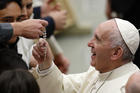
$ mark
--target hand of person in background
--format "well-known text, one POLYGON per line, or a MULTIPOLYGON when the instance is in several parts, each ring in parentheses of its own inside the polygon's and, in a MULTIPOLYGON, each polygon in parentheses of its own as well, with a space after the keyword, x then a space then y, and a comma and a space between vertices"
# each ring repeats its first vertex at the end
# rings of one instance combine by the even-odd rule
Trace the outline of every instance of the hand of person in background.
POLYGON ((60 5, 58 3, 54 5, 50 5, 50 3, 51 3, 55 0, 46 0, 48 1, 44 1, 43 5, 41 7, 41 16, 42 18, 48 16, 49 13, 53 11, 60 11, 60 5))
POLYGON ((52 17, 55 23, 55 28, 56 30, 60 30, 64 28, 65 24, 66 24, 67 12, 66 10, 61 10, 60 7, 62 7, 58 4, 57 4, 53 6, 49 5, 49 3, 50 3, 54 0, 49 0, 45 2, 41 7, 41 16, 42 18, 48 16, 52 17))
POLYGON ((20 22, 11 23, 11 24, 13 28, 13 35, 16 36, 24 36, 22 37, 33 39, 38 38, 43 35, 43 30, 42 29, 49 24, 48 23, 48 22, 43 20, 35 19, 31 19, 27 20, 20 22))
POLYGON ((68 59, 62 54, 58 54, 57 56, 56 54, 54 61, 56 65, 60 70, 62 73, 66 74, 67 73, 69 69, 69 65, 70 63, 68 59))
POLYGON ((110 19, 112 18, 112 14, 111 16, 112 12, 110 4, 110 0, 107 0, 106 2, 106 6, 105 13, 107 18, 110 19))
POLYGON ((63 29, 66 23, 67 13, 65 10, 60 10, 62 11, 53 11, 49 13, 49 17, 50 15, 53 19, 55 23, 55 29, 58 30, 63 29))
POLYGON ((46 40, 45 40, 41 38, 40 40, 39 38, 39 42, 33 47, 33 49, 32 53, 34 57, 37 61, 39 65, 39 69, 42 70, 47 69, 52 65, 53 57, 51 50, 46 40))

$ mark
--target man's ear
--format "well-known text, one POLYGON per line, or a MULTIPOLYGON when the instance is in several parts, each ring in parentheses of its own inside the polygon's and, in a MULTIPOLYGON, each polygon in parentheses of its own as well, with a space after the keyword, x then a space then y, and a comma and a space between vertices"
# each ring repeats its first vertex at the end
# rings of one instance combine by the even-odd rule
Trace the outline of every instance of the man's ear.
POLYGON ((112 60, 116 60, 120 58, 121 56, 122 58, 123 51, 122 47, 117 47, 112 50, 112 54, 111 58, 112 60))

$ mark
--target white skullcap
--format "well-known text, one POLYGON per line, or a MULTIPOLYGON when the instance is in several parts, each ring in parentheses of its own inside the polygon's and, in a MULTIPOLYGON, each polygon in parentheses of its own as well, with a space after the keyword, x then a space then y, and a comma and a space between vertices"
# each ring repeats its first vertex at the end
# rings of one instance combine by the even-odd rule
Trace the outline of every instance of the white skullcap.
POLYGON ((130 50, 133 55, 134 55, 139 45, 139 41, 140 43, 139 38, 139 33, 137 28, 136 30, 136 27, 132 24, 129 22, 128 21, 117 18, 115 18, 116 23, 120 32, 123 39, 130 50))

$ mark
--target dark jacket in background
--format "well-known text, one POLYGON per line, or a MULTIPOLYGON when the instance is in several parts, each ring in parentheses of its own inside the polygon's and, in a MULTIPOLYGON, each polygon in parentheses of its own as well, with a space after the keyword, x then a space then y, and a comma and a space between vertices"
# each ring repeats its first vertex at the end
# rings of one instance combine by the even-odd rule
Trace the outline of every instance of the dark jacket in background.
POLYGON ((52 35, 53 35, 53 34, 55 30, 55 24, 53 19, 51 19, 53 18, 49 16, 42 18, 41 18, 40 13, 41 15, 41 11, 40 7, 35 7, 33 10, 34 15, 34 19, 41 19, 48 21, 48 26, 46 26, 47 39, 48 38, 52 35))
POLYGON ((0 23, 0 43, 9 41, 11 38, 13 34, 13 29, 10 23, 0 23))
MULTIPOLYGON (((140 0, 110 0, 110 3, 112 11, 114 11, 119 15, 121 16, 119 17, 125 20, 128 20, 129 21, 136 26, 137 29, 140 29, 140 6, 139 8, 140 4, 140 0)), ((140 61, 139 63, 140 57, 140 45, 135 55, 134 61, 133 61, 140 69, 140 61)))

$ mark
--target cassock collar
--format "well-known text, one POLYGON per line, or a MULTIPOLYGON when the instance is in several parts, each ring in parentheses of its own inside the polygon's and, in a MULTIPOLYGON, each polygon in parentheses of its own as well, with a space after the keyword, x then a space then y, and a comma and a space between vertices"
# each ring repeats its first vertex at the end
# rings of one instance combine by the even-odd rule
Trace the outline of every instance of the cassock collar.
POLYGON ((132 72, 137 71, 140 69, 134 64, 132 63, 134 62, 130 62, 128 63, 123 65, 109 72, 104 73, 99 76, 107 75, 112 72, 111 77, 109 77, 110 80, 113 79, 120 77, 127 74, 132 71, 132 72))
MULTIPOLYGON (((114 79, 122 76, 129 73, 130 72, 136 70, 134 71, 138 71, 140 69, 134 64, 132 63, 134 62, 131 62, 127 63, 111 71, 103 73, 100 73, 96 70, 98 72, 98 75, 97 75, 100 79, 101 81, 105 79, 105 78, 109 76, 108 80, 114 79), (111 74, 111 78, 110 76, 111 74)), ((90 70, 94 70, 93 69, 95 70, 95 68, 94 67, 90 67, 90 70), (92 69, 91 69, 91 68, 92 68, 92 69)))

